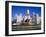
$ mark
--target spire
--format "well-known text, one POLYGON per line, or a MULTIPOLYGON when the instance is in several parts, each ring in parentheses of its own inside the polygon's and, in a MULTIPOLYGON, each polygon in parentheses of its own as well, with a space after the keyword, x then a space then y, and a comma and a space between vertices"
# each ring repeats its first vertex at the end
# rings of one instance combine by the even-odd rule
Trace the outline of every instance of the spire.
POLYGON ((14 15, 17 16, 17 15, 18 14, 14 15))
POLYGON ((29 8, 26 13, 26 16, 30 15, 29 14, 29 8))
POLYGON ((35 15, 35 12, 33 12, 33 15, 35 15))
POLYGON ((36 14, 37 18, 39 15, 40 14, 36 14))
POLYGON ((21 12, 20 15, 21 16, 22 16, 21 12))
POLYGON ((29 14, 29 10, 27 10, 27 14, 29 14))

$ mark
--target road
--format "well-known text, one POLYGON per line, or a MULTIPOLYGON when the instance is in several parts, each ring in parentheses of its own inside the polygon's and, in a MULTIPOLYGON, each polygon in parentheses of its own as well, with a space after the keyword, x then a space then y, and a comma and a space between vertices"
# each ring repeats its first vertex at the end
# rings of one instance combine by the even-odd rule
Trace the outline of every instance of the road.
POLYGON ((22 26, 12 25, 12 31, 18 31, 29 30, 40 30, 41 29, 41 25, 36 25, 24 26, 20 25, 22 26))

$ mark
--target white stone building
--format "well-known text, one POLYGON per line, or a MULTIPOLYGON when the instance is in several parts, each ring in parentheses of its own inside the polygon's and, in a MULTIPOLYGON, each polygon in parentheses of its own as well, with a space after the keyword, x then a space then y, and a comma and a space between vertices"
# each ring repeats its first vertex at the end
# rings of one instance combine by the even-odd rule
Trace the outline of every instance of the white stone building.
POLYGON ((41 18, 37 13, 37 23, 38 25, 41 21, 41 18))
POLYGON ((22 23, 23 18, 21 13, 19 13, 21 14, 16 17, 17 21, 17 25, 21 25, 19 24, 22 23))
POLYGON ((12 25, 20 25, 22 23, 23 17, 22 19, 22 14, 20 12, 20 15, 15 14, 17 15, 15 17, 17 21, 15 21, 17 22, 12 25))
POLYGON ((36 18, 37 20, 35 12, 33 12, 32 19, 32 25, 34 25, 38 22, 37 21, 36 18))

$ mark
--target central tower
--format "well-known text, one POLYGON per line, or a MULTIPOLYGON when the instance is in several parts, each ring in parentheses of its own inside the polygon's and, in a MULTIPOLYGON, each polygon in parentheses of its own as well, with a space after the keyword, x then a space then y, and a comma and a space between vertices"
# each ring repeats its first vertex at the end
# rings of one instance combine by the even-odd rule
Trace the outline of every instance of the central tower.
POLYGON ((26 15, 29 15, 29 11, 28 9, 26 15))

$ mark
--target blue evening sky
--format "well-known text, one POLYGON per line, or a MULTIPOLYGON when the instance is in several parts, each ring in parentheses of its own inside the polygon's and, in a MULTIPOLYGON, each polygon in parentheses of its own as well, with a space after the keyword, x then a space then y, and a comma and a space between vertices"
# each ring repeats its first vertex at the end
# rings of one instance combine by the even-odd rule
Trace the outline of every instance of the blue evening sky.
POLYGON ((29 6, 31 7, 25 6, 12 6, 12 17, 15 17, 17 15, 15 14, 21 13, 23 17, 26 13, 28 9, 30 13, 31 16, 34 11, 35 13, 41 15, 41 7, 33 7, 29 6))

